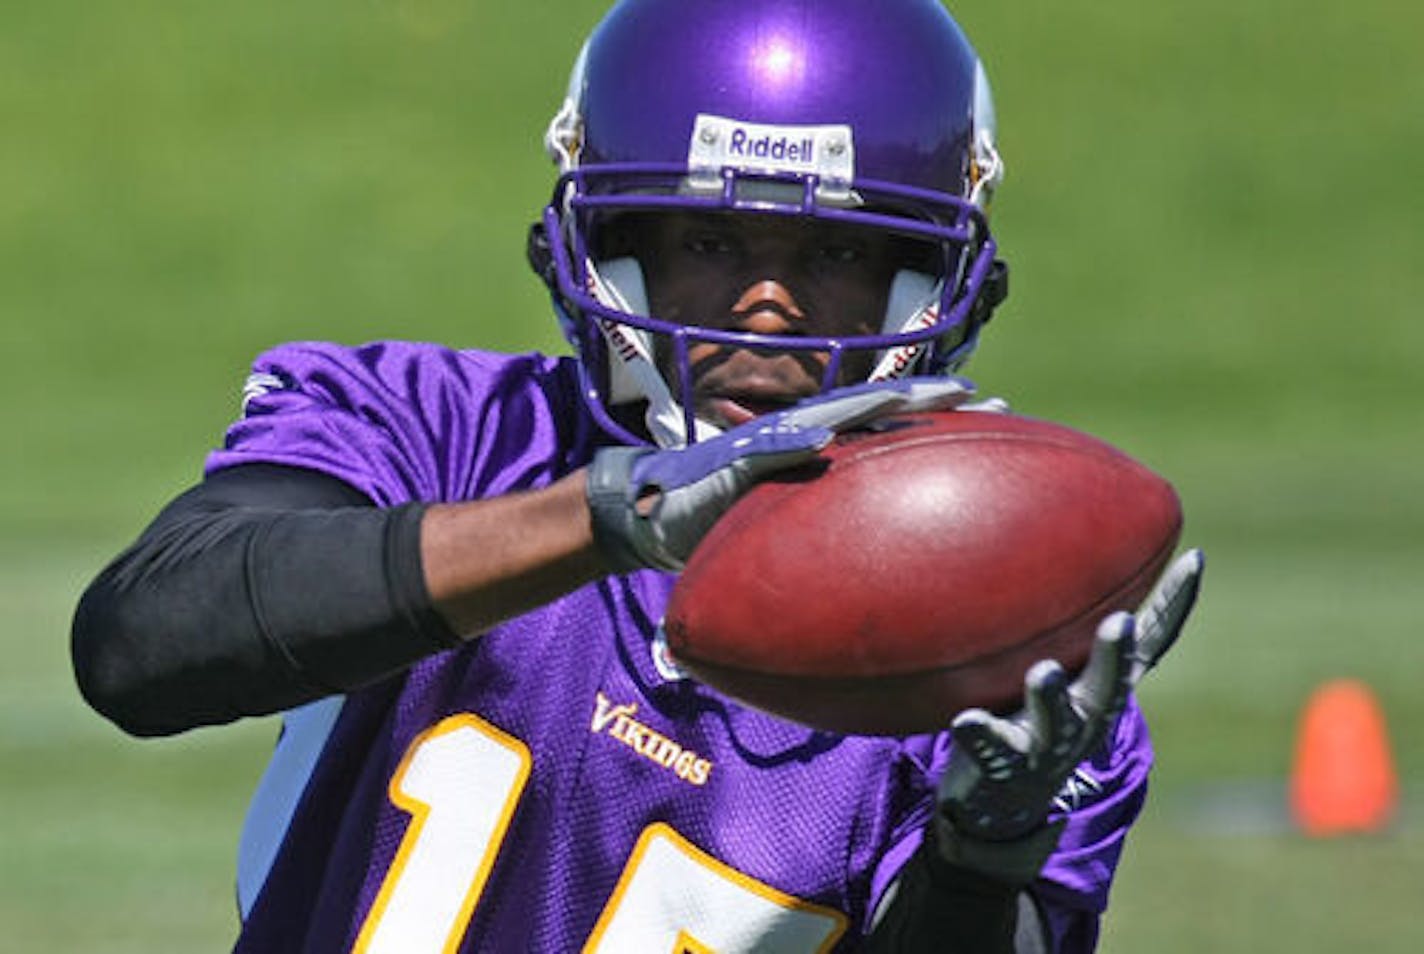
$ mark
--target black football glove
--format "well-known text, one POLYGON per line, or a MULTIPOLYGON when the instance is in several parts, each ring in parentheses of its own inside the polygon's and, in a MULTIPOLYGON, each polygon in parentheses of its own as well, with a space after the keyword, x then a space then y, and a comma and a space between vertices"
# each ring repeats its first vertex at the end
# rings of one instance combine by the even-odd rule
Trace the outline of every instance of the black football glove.
POLYGON ((1195 601, 1204 564, 1200 550, 1190 550, 1170 565, 1136 615, 1117 612, 1100 624, 1088 665, 1072 682, 1058 663, 1047 659, 1032 666, 1025 678, 1025 709, 1005 719, 979 709, 966 710, 951 723, 955 746, 938 789, 938 806, 932 835, 944 860, 980 872, 1007 883, 1025 884, 1034 879, 1055 847, 1063 824, 1046 822, 1052 803, 1077 766, 1102 744, 1140 678, 1161 659, 1177 639, 1195 601))

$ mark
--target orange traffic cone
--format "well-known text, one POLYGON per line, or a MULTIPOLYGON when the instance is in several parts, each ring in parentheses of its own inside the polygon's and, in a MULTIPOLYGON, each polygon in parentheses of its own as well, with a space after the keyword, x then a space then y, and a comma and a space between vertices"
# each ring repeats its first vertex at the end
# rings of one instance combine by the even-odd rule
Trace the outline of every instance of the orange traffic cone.
POLYGON ((1341 679, 1324 683, 1310 697, 1301 717, 1290 789, 1291 816, 1299 828, 1311 836, 1377 832, 1387 827, 1394 817, 1398 800, 1398 784, 1383 714, 1371 688, 1356 680, 1341 679))

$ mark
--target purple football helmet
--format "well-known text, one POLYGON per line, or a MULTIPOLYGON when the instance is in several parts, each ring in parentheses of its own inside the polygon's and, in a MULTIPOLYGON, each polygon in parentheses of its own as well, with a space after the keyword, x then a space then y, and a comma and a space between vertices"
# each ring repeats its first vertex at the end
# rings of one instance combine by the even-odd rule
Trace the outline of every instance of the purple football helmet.
POLYGON ((717 430, 694 416, 689 348, 698 342, 768 352, 814 352, 825 357, 821 389, 844 383, 843 359, 857 353, 871 380, 952 371, 970 355, 980 327, 1006 292, 1006 268, 997 260, 987 221, 988 202, 1002 175, 988 81, 974 49, 938 0, 620 0, 594 30, 577 58, 564 105, 550 124, 546 143, 562 172, 548 206, 531 234, 530 259, 549 285, 565 332, 582 364, 585 396, 602 426, 622 440, 675 446, 717 430), (837 338, 762 334, 669 322, 649 313, 640 262, 630 257, 601 257, 597 229, 619 214, 694 211, 802 217, 893 233, 932 247, 933 269, 900 271, 891 282, 884 322, 878 333, 837 338), (646 401, 645 436, 611 409, 646 401))

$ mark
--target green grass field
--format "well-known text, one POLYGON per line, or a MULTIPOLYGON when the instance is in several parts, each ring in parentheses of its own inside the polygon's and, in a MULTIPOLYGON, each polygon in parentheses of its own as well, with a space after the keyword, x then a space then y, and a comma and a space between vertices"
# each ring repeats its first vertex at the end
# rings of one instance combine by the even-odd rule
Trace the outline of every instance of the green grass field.
MULTIPOLYGON (((1105 954, 1424 949, 1415 901, 1424 871, 1424 643, 1415 618, 1424 563, 1424 416, 1416 366, 1424 349, 1423 192, 1415 183, 1424 144, 1424 71, 1417 65, 1424 10, 1385 0, 1351 3, 1106 2, 1086 7, 1032 1, 956 6, 994 75, 1009 177, 994 213, 997 233, 1014 266, 1014 290, 971 370, 986 391, 1114 440, 1173 478, 1187 506, 1187 540, 1208 550, 1208 587, 1187 638, 1143 692, 1160 750, 1155 796, 1130 843, 1102 944, 1105 954), (1395 830, 1378 836, 1312 842, 1291 832, 1279 815, 1299 708, 1316 684, 1343 675, 1374 686, 1388 717, 1406 800, 1395 830)), ((515 8, 457 0, 212 4, 64 0, 0 5, 0 418, 6 440, 0 482, 0 920, 5 951, 222 951, 234 932, 231 872, 238 823, 275 728, 265 721, 159 742, 130 741, 83 708, 68 677, 67 620, 81 586, 197 469, 232 414, 249 357, 279 339, 407 337, 493 347, 563 350, 536 282, 523 268, 523 231, 551 183, 539 140, 577 45, 602 3, 557 0, 515 8)))

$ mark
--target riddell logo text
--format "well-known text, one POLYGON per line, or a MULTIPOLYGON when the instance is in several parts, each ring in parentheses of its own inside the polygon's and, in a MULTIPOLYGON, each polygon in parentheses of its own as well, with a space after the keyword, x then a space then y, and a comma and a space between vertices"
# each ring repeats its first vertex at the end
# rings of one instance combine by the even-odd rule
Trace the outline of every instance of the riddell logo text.
POLYGON ((614 350, 621 360, 626 363, 635 360, 639 355, 638 348, 629 337, 624 326, 610 319, 600 319, 600 326, 607 335, 614 350))
POLYGON ((728 151, 732 156, 774 160, 800 164, 812 164, 814 160, 814 139, 808 136, 795 141, 788 135, 775 136, 768 134, 752 137, 745 129, 737 128, 731 132, 728 151))
POLYGON ((707 782, 712 768, 712 763, 633 718, 638 708, 636 704, 613 705, 601 692, 596 694, 596 706, 590 729, 597 734, 606 734, 627 746, 639 755, 672 772, 685 781, 700 787, 707 782))
MULTIPOLYGON (((924 351, 925 344, 901 345, 892 351, 889 366, 882 369, 879 378, 896 378, 905 374, 924 351)), ((915 321, 902 332, 918 331, 932 326, 938 321, 938 307, 930 307, 921 312, 915 321)))

